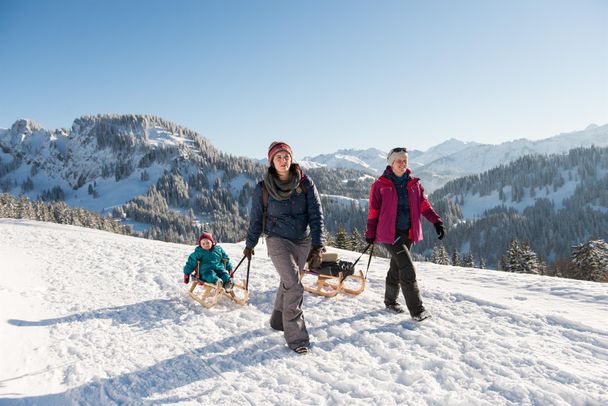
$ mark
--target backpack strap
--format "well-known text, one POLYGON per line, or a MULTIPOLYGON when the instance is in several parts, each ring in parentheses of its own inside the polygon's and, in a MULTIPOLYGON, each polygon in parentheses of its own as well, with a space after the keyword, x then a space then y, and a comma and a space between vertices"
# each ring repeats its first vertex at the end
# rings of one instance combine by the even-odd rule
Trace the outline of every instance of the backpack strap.
POLYGON ((262 232, 263 236, 266 232, 266 225, 267 209, 269 201, 269 193, 266 187, 264 182, 262 182, 262 232))

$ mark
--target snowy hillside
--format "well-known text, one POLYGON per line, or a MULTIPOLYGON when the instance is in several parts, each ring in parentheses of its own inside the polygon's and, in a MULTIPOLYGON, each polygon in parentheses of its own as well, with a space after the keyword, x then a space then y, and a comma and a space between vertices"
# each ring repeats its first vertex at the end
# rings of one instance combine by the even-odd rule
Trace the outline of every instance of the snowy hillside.
MULTIPOLYGON (((384 278, 388 261, 373 259, 367 289, 359 296, 327 299, 306 295, 304 309, 312 341, 312 354, 303 357, 287 350, 282 336, 267 325, 278 280, 263 245, 257 247, 251 271, 249 306, 241 307, 225 301, 207 311, 187 297, 180 270, 192 247, 122 236, 70 226, 2 219, 0 223, 0 404, 137 404, 141 403, 267 405, 306 404, 400 405, 409 404, 467 405, 508 404, 595 405, 608 404, 608 285, 603 284, 418 263, 418 272, 424 301, 435 317, 419 324, 406 317, 385 312, 382 305, 384 278)), ((239 259, 243 244, 227 244, 223 246, 235 261, 239 259)), ((352 261, 357 254, 344 252, 343 257, 352 261)), ((239 269, 237 275, 245 276, 245 269, 239 269)))
MULTIPOLYGON (((127 202, 134 197, 146 193, 170 167, 165 161, 182 161, 188 157, 204 161, 209 155, 218 153, 206 138, 155 116, 115 115, 86 116, 76 119, 70 129, 45 130, 34 121, 22 119, 15 122, 11 128, 0 133, 0 176, 5 176, 2 180, 2 190, 16 194, 23 193, 32 200, 54 187, 61 188, 63 199, 68 205, 82 207, 99 212, 127 202)), ((210 183, 224 174, 216 169, 207 173, 210 183)), ((227 186, 240 190, 244 181, 240 179, 227 186)))
MULTIPOLYGON (((8 130, 0 130, 0 192, 51 202, 61 201, 72 207, 80 207, 121 221, 145 237, 167 241, 185 242, 182 235, 202 232, 202 226, 224 240, 235 242, 244 238, 253 187, 263 177, 268 163, 262 165, 244 157, 235 157, 218 150, 203 135, 159 117, 146 115, 108 115, 82 116, 75 120, 70 129, 46 130, 32 120, 18 120, 8 130)), ((355 198, 367 196, 371 182, 364 172, 350 169, 320 169, 307 170, 321 194, 328 193, 355 198)), ((325 211, 327 218, 348 216, 342 206, 335 206, 339 212, 325 211)))

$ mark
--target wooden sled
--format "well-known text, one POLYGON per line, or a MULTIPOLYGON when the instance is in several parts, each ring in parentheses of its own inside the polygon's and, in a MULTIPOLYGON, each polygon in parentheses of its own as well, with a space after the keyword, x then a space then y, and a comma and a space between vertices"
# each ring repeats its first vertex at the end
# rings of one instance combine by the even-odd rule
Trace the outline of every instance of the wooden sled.
POLYGON ((191 286, 188 291, 189 295, 196 301, 206 308, 212 307, 216 305, 220 297, 225 296, 237 304, 244 305, 248 303, 248 291, 243 284, 234 282, 234 289, 231 293, 226 292, 222 286, 222 281, 219 280, 214 284, 209 283, 193 276, 191 286), (198 290, 197 287, 201 287, 198 290))
POLYGON ((248 290, 247 286, 236 282, 233 278, 234 287, 232 292, 226 292, 222 285, 222 281, 218 279, 218 281, 214 284, 203 281, 199 276, 199 265, 198 263, 195 271, 191 277, 192 282, 188 292, 191 297, 205 308, 209 308, 215 306, 218 302, 219 298, 223 296, 228 298, 232 301, 239 305, 244 305, 248 303, 248 290))
POLYGON ((306 268, 300 273, 300 278, 306 292, 326 297, 333 297, 340 293, 344 293, 352 295, 357 295, 363 292, 365 288, 366 282, 362 270, 355 274, 354 264, 350 264, 343 261, 338 261, 338 257, 336 253, 322 253, 322 264, 320 268, 315 270, 311 270, 306 268), (341 266, 331 266, 326 264, 341 264, 341 266), (317 278, 312 282, 307 281, 312 278, 317 278))

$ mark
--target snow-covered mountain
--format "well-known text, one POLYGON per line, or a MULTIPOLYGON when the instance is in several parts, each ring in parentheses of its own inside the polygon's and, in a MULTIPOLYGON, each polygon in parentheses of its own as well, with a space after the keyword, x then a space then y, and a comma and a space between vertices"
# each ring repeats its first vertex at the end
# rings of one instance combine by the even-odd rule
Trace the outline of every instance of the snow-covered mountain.
POLYGON ((370 148, 366 150, 344 149, 331 154, 324 154, 313 157, 304 157, 300 164, 306 168, 316 167, 341 168, 357 169, 365 171, 371 174, 376 174, 381 172, 386 165, 386 153, 374 148, 370 148))
MULTIPOLYGON (((237 405, 334 404, 365 405, 462 404, 471 405, 504 404, 597 405, 608 404, 608 285, 604 284, 520 274, 417 263, 423 301, 434 317, 421 323, 383 310, 384 279, 389 261, 375 257, 369 271, 367 288, 360 296, 323 298, 306 294, 303 306, 312 342, 312 353, 301 357, 286 348, 282 334, 267 326, 279 278, 261 244, 251 264, 249 305, 241 306, 222 300, 214 309, 204 309, 188 297, 180 272, 192 246, 141 239, 70 226, 4 219, 0 220, 0 360, 0 404, 20 405, 111 404, 233 404, 237 405)), ((238 260, 244 244, 222 244, 233 260, 238 260)), ((342 257, 353 262, 357 254, 341 250, 342 257)), ((245 278, 246 271, 240 268, 236 278, 245 278)))
MULTIPOLYGON (((150 238, 178 241, 190 241, 187 235, 200 233, 199 227, 210 229, 219 236, 235 241, 243 238, 247 224, 247 214, 254 185, 262 178, 266 166, 244 157, 235 157, 217 150, 206 138, 193 131, 158 117, 141 115, 99 115, 77 118, 70 129, 46 130, 32 120, 17 120, 10 129, 0 130, 0 191, 47 201, 62 201, 71 206, 81 207, 103 214, 109 213, 150 238)), ((357 198, 366 195, 371 181, 361 172, 347 169, 329 170, 321 168, 310 171, 319 191, 357 198)))
POLYGON ((523 156, 533 154, 541 154, 546 155, 566 152, 574 148, 596 146, 608 146, 608 124, 602 126, 590 125, 585 130, 560 134, 543 140, 533 141, 522 139, 507 142, 496 145, 479 144, 470 146, 459 151, 430 162, 416 171, 416 175, 425 180, 425 187, 430 190, 435 190, 450 180, 472 174, 481 173, 492 168, 509 163, 523 156))
MULTIPOLYGON (((0 177, 4 174, 2 189, 16 192, 28 179, 32 186, 21 190, 27 196, 34 199, 45 191, 55 187, 62 189, 67 204, 86 208, 99 212, 124 203, 136 196, 144 194, 171 167, 166 163, 190 158, 197 161, 211 161, 220 154, 207 139, 189 130, 155 116, 129 115, 100 115, 77 118, 70 129, 46 130, 32 120, 21 119, 15 122, 10 129, 0 131, 0 177)), ((224 174, 218 169, 207 175, 211 182, 224 174)), ((242 188, 243 178, 228 186, 234 189, 242 188)))
MULTIPOLYGON (((468 175, 480 173, 500 165, 509 163, 523 156, 531 154, 541 154, 545 155, 566 152, 576 147, 608 146, 608 124, 602 126, 592 125, 581 131, 560 134, 543 140, 533 141, 522 139, 506 142, 496 145, 460 141, 455 139, 450 139, 435 146, 424 152, 415 150, 410 152, 410 166, 415 171, 415 175, 421 178, 427 191, 434 191, 451 180, 468 175)), ((340 150, 333 154, 328 154, 305 158, 307 165, 319 165, 331 167, 343 167, 363 169, 374 175, 380 174, 386 165, 386 152, 375 149, 366 150, 340 150)))

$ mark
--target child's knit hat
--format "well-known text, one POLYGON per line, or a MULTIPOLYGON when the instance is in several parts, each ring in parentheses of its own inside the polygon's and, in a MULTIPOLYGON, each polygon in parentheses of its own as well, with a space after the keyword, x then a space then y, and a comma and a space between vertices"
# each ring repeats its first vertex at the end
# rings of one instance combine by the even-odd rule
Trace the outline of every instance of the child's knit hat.
POLYGON ((202 239, 207 239, 211 241, 212 245, 216 245, 216 243, 211 233, 209 232, 203 232, 199 237, 197 243, 199 246, 202 239))

